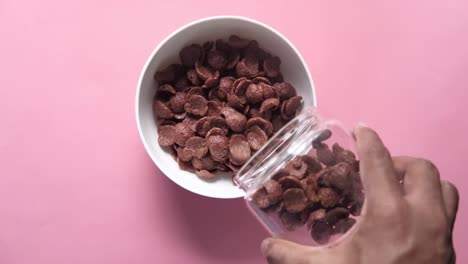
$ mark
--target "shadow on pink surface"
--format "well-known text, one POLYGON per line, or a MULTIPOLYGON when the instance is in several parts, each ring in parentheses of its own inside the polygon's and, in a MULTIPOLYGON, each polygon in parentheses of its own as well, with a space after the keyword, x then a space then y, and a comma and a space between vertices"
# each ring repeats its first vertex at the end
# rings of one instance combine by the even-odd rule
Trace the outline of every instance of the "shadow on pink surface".
POLYGON ((201 254, 208 257, 226 261, 229 260, 245 261, 253 258, 257 258, 261 255, 260 250, 260 243, 268 234, 251 214, 246 207, 242 198, 238 199, 215 199, 200 196, 185 190, 169 180, 164 180, 164 186, 168 191, 172 197, 171 201, 173 208, 172 214, 176 214, 176 219, 181 219, 179 225, 180 233, 185 234, 186 238, 193 246, 197 247, 201 254))

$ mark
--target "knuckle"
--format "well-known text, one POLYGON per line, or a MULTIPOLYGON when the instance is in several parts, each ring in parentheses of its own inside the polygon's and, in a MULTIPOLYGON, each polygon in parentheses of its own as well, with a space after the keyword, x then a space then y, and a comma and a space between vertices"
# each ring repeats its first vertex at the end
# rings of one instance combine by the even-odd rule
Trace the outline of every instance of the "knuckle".
POLYGON ((388 152, 385 147, 381 144, 373 143, 375 144, 369 144, 365 150, 364 151, 365 154, 369 157, 373 157, 374 159, 381 160, 386 158, 389 156, 388 152))
POLYGON ((418 159, 415 163, 415 167, 416 167, 419 169, 433 173, 439 175, 439 173, 438 169, 435 164, 431 161, 426 159, 418 159))
POLYGON ((450 182, 446 181, 442 181, 442 185, 444 192, 446 192, 453 197, 455 197, 458 202, 459 199, 459 194, 458 190, 455 185, 454 185, 450 182))
POLYGON ((433 233, 435 238, 436 237, 442 237, 446 235, 449 231, 450 229, 448 220, 444 213, 445 212, 440 212, 435 214, 431 217, 433 217, 432 221, 428 223, 428 231, 433 233))
POLYGON ((456 264, 456 253, 454 249, 452 247, 450 254, 451 252, 449 262, 447 263, 452 264, 456 264))
POLYGON ((401 224, 401 219, 407 219, 409 218, 409 214, 408 210, 406 210, 405 206, 403 206, 398 203, 392 203, 392 205, 388 206, 386 210, 384 210, 381 216, 382 218, 383 216, 384 221, 388 221, 390 225, 397 225, 401 224))
POLYGON ((435 165, 430 160, 422 159, 417 159, 412 165, 412 169, 415 174, 426 177, 429 181, 434 182, 439 181, 440 183, 440 176, 439 171, 435 165))
POLYGON ((447 263, 447 261, 451 258, 453 249, 452 251, 451 241, 450 237, 446 235, 440 235, 434 242, 434 247, 433 249, 435 254, 439 259, 445 261, 442 263, 447 263))
POLYGON ((364 236, 369 233, 376 232, 374 231, 377 226, 383 228, 382 232, 390 237, 397 240, 406 238, 411 232, 410 228, 412 228, 407 219, 411 218, 411 213, 409 208, 405 205, 398 206, 382 206, 382 209, 375 210, 368 212, 362 220, 362 224, 360 230, 364 236))
POLYGON ((278 257, 283 255, 284 251, 283 245, 281 244, 279 240, 275 239, 268 239, 267 241, 262 244, 262 251, 267 260, 272 261, 276 260, 278 257))
POLYGON ((268 239, 268 240, 263 242, 262 245, 262 249, 263 253, 267 259, 269 259, 271 258, 273 253, 275 252, 275 248, 277 247, 277 243, 272 239, 268 239))
POLYGON ((388 201, 390 202, 382 203, 377 206, 373 206, 373 209, 368 212, 369 217, 374 219, 377 220, 387 223, 387 224, 398 223, 400 222, 402 217, 406 217, 408 213, 404 205, 402 205, 400 201, 388 201))

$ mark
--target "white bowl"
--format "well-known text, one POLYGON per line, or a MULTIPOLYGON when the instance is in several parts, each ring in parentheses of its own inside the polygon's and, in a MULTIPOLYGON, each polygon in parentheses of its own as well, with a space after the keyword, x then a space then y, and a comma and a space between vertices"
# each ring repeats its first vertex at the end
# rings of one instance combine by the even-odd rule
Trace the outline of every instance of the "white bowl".
POLYGON ((270 27, 257 21, 243 17, 229 16, 211 17, 195 21, 186 25, 172 33, 155 48, 143 68, 139 79, 136 96, 136 117, 139 133, 146 150, 153 161, 165 175, 178 185, 190 191, 204 196, 216 198, 236 198, 244 196, 244 192, 232 183, 231 177, 219 177, 214 181, 206 181, 201 179, 194 174, 180 169, 173 157, 162 149, 157 142, 158 134, 153 113, 153 100, 157 85, 153 78, 154 74, 158 69, 179 61, 178 53, 184 46, 194 43, 201 44, 208 40, 215 40, 219 38, 227 39, 230 35, 235 34, 244 38, 257 40, 262 48, 271 53, 280 57, 282 62, 281 68, 285 81, 289 82, 297 89, 297 93, 304 98, 304 109, 316 105, 314 85, 306 64, 298 51, 284 36, 270 27))

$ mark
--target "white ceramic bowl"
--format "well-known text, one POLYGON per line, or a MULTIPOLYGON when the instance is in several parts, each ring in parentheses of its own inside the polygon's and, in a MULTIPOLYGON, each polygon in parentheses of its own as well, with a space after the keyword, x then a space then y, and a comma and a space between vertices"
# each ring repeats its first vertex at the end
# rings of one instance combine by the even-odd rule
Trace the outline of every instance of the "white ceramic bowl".
POLYGON ((139 133, 146 150, 154 162, 165 175, 178 185, 190 191, 204 196, 216 198, 236 198, 244 196, 244 192, 233 184, 230 177, 219 177, 214 181, 206 181, 199 178, 193 173, 181 170, 175 160, 157 144, 158 133, 153 113, 153 100, 157 87, 153 77, 157 69, 162 68, 172 63, 179 62, 178 52, 185 46, 194 43, 201 44, 208 40, 215 40, 219 38, 227 39, 230 35, 235 34, 244 38, 257 40, 262 48, 271 53, 280 57, 282 62, 281 68, 285 81, 289 82, 297 89, 297 93, 304 98, 304 109, 316 105, 314 85, 306 64, 296 48, 280 33, 268 26, 257 21, 243 17, 227 16, 220 16, 206 18, 192 22, 175 31, 157 46, 148 59, 142 70, 138 84, 136 96, 136 117, 139 133))

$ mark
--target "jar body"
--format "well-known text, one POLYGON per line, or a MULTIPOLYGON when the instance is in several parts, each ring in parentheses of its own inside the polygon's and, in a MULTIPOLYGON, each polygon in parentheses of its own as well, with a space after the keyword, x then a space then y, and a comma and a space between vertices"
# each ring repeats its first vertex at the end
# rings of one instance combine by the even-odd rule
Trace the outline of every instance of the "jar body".
POLYGON ((245 200, 249 209, 263 225, 270 234, 303 244, 316 246, 328 244, 334 242, 354 226, 359 219, 360 210, 364 201, 364 195, 359 172, 359 164, 354 149, 354 141, 351 135, 335 121, 323 118, 316 109, 309 109, 295 118, 286 125, 257 152, 239 171, 234 180, 246 193, 245 200))

